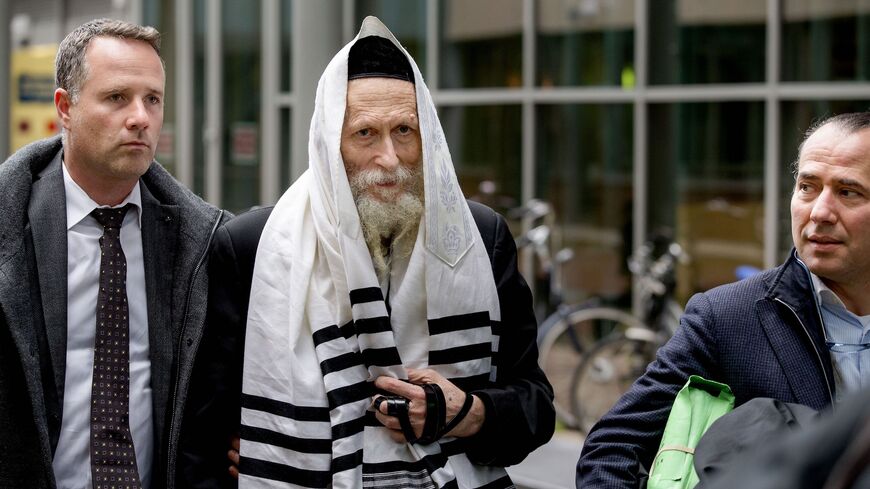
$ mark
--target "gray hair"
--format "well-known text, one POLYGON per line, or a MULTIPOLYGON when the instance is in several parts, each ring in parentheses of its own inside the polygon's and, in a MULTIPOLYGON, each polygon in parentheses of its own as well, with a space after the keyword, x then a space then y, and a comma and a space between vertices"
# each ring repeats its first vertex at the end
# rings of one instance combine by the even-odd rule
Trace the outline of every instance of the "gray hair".
POLYGON ((860 131, 864 129, 870 128, 870 111, 857 112, 840 114, 817 120, 807 129, 798 147, 797 157, 792 164, 792 171, 793 175, 797 176, 799 164, 804 145, 809 137, 822 127, 831 124, 835 125, 847 134, 852 134, 860 131))
POLYGON ((87 69, 85 54, 88 45, 94 37, 111 37, 142 41, 148 43, 159 56, 160 50, 160 34, 154 27, 146 27, 120 20, 106 19, 96 19, 81 25, 66 36, 59 46, 55 62, 55 82, 57 87, 65 90, 69 93, 71 101, 76 103, 82 86, 87 76, 87 69))

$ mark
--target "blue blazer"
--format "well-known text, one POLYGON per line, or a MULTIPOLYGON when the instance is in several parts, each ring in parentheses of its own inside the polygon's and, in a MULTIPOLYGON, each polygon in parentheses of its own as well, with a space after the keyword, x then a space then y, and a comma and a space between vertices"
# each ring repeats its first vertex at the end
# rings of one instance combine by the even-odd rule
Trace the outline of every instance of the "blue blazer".
POLYGON ((808 271, 792 251, 788 260, 781 266, 736 283, 721 286, 691 297, 675 336, 657 352, 657 358, 612 409, 593 428, 587 438, 577 465, 576 484, 578 488, 619 487, 638 487, 656 453, 676 393, 693 374, 728 384, 736 395, 736 406, 756 397, 769 397, 821 409, 831 404, 834 397, 834 380, 831 359, 825 346, 820 313, 816 304, 808 271))

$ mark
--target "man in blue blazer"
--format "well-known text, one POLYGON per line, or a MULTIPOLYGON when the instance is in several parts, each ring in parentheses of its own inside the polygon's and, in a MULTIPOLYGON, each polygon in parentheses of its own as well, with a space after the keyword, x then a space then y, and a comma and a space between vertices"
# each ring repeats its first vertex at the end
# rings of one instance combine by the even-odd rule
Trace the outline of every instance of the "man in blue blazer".
POLYGON ((204 264, 214 230, 228 218, 173 179, 153 158, 162 123, 165 74, 159 54, 159 34, 155 29, 101 18, 78 27, 59 45, 55 102, 64 134, 28 145, 0 166, 0 488, 47 488, 100 487, 98 480, 119 471, 123 453, 130 487, 171 488, 180 415, 205 317, 208 276, 204 264), (103 214, 119 214, 115 223, 103 224, 103 214), (105 311, 120 311, 113 321, 104 321, 105 311), (106 457, 103 447, 124 446, 106 457), (105 424, 113 409, 119 415, 105 424))
POLYGON ((870 157, 870 112, 837 115, 812 127, 800 147, 791 206, 792 233, 795 247, 783 265, 737 283, 722 286, 691 297, 677 333, 658 353, 656 359, 635 384, 589 433, 577 466, 576 487, 639 487, 655 456, 675 395, 691 374, 729 384, 739 405, 755 397, 769 397, 821 409, 837 401, 842 394, 870 385, 870 334, 868 330, 870 310, 870 157))

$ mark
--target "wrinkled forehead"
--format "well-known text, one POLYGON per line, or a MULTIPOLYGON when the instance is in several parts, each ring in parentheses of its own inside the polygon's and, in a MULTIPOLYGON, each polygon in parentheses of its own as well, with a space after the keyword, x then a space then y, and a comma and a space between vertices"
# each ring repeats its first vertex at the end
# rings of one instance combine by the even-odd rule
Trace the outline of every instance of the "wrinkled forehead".
POLYGON ((392 78, 378 77, 369 77, 360 79, 350 80, 347 85, 345 122, 359 116, 396 116, 400 115, 405 116, 417 117, 417 101, 415 85, 409 82, 392 78))
POLYGON ((810 162, 820 162, 842 166, 853 166, 861 167, 870 166, 870 128, 866 128, 855 131, 851 131, 835 123, 829 123, 820 127, 810 135, 802 145, 799 157, 799 167, 810 162))

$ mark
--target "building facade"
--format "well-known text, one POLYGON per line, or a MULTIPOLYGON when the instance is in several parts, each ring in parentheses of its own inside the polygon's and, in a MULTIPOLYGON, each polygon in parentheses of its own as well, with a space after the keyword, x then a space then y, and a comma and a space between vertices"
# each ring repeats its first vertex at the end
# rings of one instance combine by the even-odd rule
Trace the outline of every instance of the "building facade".
MULTIPOLYGON (((630 294, 631 281, 623 260, 651 232, 665 230, 687 250, 692 260, 679 268, 679 292, 683 301, 693 292, 734 280, 738 266, 770 267, 779 262, 791 247, 788 204, 793 182, 790 169, 801 133, 814 119, 839 112, 870 109, 870 0, 457 0, 261 0, 253 2, 222 0, 0 0, 12 24, 28 16, 30 44, 57 43, 71 27, 93 17, 116 16, 156 26, 164 34, 163 53, 167 66, 167 107, 158 158, 180 179, 211 202, 234 211, 273 203, 306 166, 308 127, 317 79, 330 58, 353 35, 366 14, 381 17, 416 59, 433 94, 464 192, 504 210, 536 197, 550 202, 555 210, 554 242, 573 249, 576 257, 565 266, 570 301, 597 294, 618 301, 630 294)), ((21 41, 5 26, 11 52, 21 41)))

